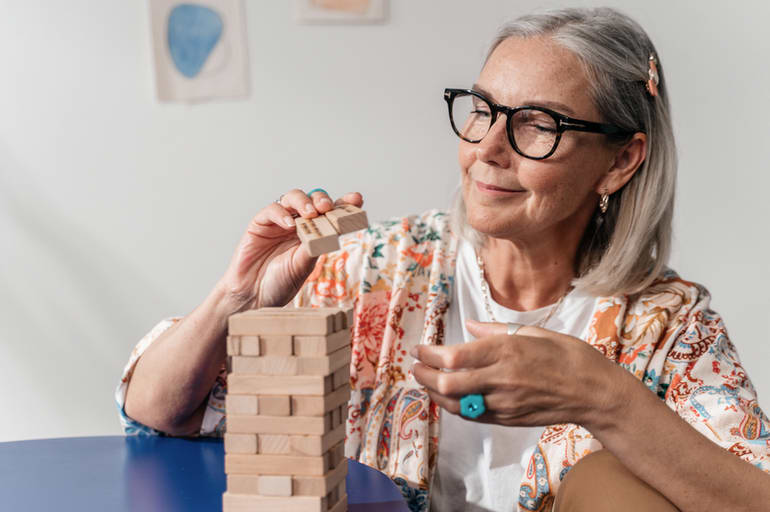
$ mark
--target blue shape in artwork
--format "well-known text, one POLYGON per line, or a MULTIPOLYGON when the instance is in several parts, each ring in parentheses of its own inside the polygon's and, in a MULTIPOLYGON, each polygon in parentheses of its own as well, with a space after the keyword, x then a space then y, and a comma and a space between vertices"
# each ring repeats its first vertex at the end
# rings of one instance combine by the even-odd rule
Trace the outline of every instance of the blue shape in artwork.
POLYGON ((222 19, 218 13, 205 6, 193 4, 179 4, 172 9, 168 18, 167 36, 169 49, 173 62, 180 73, 189 78, 193 78, 198 74, 221 37, 223 29, 222 19))

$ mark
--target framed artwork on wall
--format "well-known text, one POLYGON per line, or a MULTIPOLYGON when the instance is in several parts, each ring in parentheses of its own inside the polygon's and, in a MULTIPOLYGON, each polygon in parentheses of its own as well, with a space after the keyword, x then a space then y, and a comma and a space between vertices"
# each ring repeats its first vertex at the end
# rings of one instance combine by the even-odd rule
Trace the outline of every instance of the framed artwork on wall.
POLYGON ((183 101, 192 102, 223 98, 243 98, 248 96, 248 65, 245 24, 242 0, 199 0, 194 3, 181 0, 149 0, 157 98, 161 101, 183 101))
POLYGON ((387 9, 387 0, 295 0, 298 22, 307 24, 322 23, 355 24, 353 23, 382 23, 386 21, 387 9))

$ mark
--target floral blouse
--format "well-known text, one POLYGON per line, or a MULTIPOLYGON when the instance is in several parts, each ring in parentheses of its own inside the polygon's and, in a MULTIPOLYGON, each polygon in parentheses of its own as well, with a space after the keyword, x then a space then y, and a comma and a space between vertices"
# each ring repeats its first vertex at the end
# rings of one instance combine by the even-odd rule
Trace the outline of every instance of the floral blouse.
MULTIPOLYGON (((443 344, 445 321, 453 283, 457 238, 450 230, 446 213, 431 210, 425 214, 382 223, 342 238, 340 250, 322 257, 295 300, 296 307, 333 306, 355 307, 355 322, 352 330, 351 397, 348 407, 346 455, 387 474, 400 487, 411 511, 428 511, 431 478, 440 446, 439 408, 412 376, 409 349, 416 344, 443 344)), ((758 405, 756 393, 729 338, 721 317, 709 308, 710 296, 702 286, 682 280, 671 270, 637 296, 600 297, 585 341, 638 378, 655 394, 704 436, 751 464, 770 473, 770 421, 758 405)), ((519 512, 548 510, 563 477, 578 460, 603 446, 586 430, 575 423, 546 426, 530 461, 519 487, 519 512)), ((135 346, 115 395, 125 433, 162 434, 127 417, 123 409, 127 385, 139 356, 163 331, 180 319, 170 318, 157 325, 135 346)), ((224 403, 227 377, 224 365, 210 395, 200 434, 222 436, 226 422, 224 403)))

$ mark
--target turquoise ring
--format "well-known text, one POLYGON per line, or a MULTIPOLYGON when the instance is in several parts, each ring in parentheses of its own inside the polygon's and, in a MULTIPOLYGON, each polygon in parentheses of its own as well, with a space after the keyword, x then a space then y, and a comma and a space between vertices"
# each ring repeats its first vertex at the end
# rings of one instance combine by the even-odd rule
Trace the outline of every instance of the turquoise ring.
POLYGON ((318 192, 322 192, 328 196, 328 192, 321 188, 315 188, 305 194, 309 197, 311 197, 313 193, 318 192))
POLYGON ((460 413, 463 416, 471 419, 475 419, 484 413, 486 409, 483 396, 479 394, 470 394, 462 397, 460 403, 461 408, 460 413))

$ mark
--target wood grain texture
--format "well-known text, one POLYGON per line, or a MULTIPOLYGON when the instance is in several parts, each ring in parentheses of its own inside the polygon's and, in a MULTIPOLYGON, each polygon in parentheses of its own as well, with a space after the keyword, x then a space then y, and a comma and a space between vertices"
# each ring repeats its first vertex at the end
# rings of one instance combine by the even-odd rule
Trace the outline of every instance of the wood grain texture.
MULTIPOLYGON (((239 394, 249 394, 258 395, 262 394, 281 395, 297 395, 322 396, 332 391, 332 376, 278 376, 256 375, 241 375, 231 372, 228 376, 228 393, 239 394)), ((347 369, 349 376, 349 367, 347 369)))

